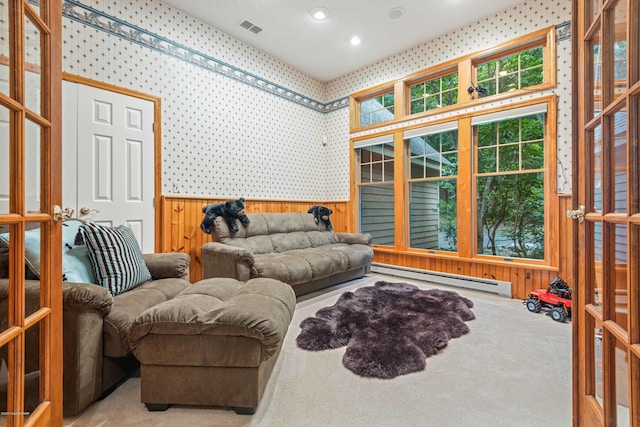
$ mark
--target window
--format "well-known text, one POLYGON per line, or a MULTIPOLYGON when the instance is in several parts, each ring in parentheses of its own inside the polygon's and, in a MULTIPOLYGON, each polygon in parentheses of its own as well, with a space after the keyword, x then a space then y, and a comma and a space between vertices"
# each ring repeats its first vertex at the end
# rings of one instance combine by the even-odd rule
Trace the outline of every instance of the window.
POLYGON ((455 72, 450 74, 430 80, 415 84, 410 87, 410 114, 414 114, 423 112, 446 106, 458 104, 458 73, 455 72))
POLYGON ((394 119, 394 93, 392 91, 360 102, 360 125, 361 127, 388 121, 394 119))
POLYGON ((546 105, 529 107, 509 112, 512 118, 496 119, 489 117, 478 117, 471 120, 474 125, 476 169, 475 180, 477 240, 476 249, 478 254, 515 258, 544 259, 544 245, 545 215, 544 202, 545 117, 546 105), (513 117, 529 110, 540 109, 544 106, 545 110, 517 117, 513 117))
POLYGON ((458 142, 457 122, 409 131, 404 134, 408 153, 409 175, 409 218, 410 248, 450 251, 457 251, 457 206, 458 142))
MULTIPOLYGON (((557 251, 550 250, 556 243, 550 231, 557 228, 559 196, 556 191, 556 120, 557 96, 543 92, 556 86, 556 58, 555 27, 549 27, 487 50, 455 59, 415 73, 392 83, 387 82, 351 95, 351 130, 353 134, 354 184, 351 195, 356 202, 358 231, 371 234, 381 253, 391 253, 408 266, 443 266, 452 259, 469 260, 473 264, 518 264, 557 267, 560 262, 557 251), (377 136, 367 135, 379 119, 377 136)), ((622 144, 616 155, 616 183, 621 186, 630 179, 625 168, 624 148, 622 144)), ((608 68, 625 69, 623 47, 620 42, 618 56, 608 58, 608 68)), ((609 127, 621 132, 626 112, 621 109, 609 127)), ((616 196, 621 210, 624 201, 621 193, 616 196)))
POLYGON ((392 136, 386 136, 381 139, 377 138, 361 141, 355 144, 356 158, 359 165, 359 191, 360 213, 360 232, 372 234, 372 243, 379 245, 386 245, 393 246, 395 241, 394 236, 394 146, 392 136))
MULTIPOLYGON (((365 127, 378 127, 445 113, 468 107, 480 98, 484 104, 489 97, 503 98, 513 95, 521 95, 525 91, 548 89, 556 85, 556 64, 555 27, 548 27, 499 46, 454 59, 417 72, 399 80, 388 82, 350 95, 350 128, 353 133, 365 127)), ((612 64, 621 76, 626 70, 626 42, 621 36, 616 42, 616 55, 612 64)))
POLYGON ((484 96, 488 96, 511 91, 518 89, 529 87, 543 83, 544 77, 543 56, 543 47, 539 46, 525 51, 502 57, 497 59, 482 63, 477 66, 477 86, 482 89, 478 92, 484 96))

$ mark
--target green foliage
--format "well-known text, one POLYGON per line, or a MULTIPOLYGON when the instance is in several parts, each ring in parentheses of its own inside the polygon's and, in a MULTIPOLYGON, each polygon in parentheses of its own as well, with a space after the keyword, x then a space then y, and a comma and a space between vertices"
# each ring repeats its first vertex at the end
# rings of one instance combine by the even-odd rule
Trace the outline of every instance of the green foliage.
POLYGON ((419 83, 410 87, 411 99, 411 114, 414 114, 450 105, 455 105, 458 101, 458 95, 457 91, 458 83, 458 74, 456 72, 445 76, 419 83))
POLYGON ((494 255, 524 258, 543 259, 544 255, 544 207, 543 202, 544 190, 542 174, 536 173, 495 176, 478 178, 477 184, 478 194, 478 253, 485 253, 485 249, 494 255), (510 241, 510 245, 499 245, 499 237, 506 238, 510 241))
POLYGON ((544 168, 544 115, 533 115, 525 117, 478 125, 478 173, 513 172, 523 171, 519 174, 478 177, 476 183, 477 205, 477 252, 503 256, 540 259, 544 257, 544 181, 542 173, 526 173, 527 170, 544 168))
POLYGON ((440 215, 439 220, 439 232, 442 233, 449 246, 448 248, 440 248, 446 250, 457 251, 457 214, 456 179, 447 179, 439 182, 439 193, 440 197, 438 206, 440 215))
POLYGON ((498 93, 502 93, 543 83, 543 47, 537 47, 532 49, 504 57, 478 65, 477 69, 478 85, 488 90, 484 96, 494 95, 498 93))

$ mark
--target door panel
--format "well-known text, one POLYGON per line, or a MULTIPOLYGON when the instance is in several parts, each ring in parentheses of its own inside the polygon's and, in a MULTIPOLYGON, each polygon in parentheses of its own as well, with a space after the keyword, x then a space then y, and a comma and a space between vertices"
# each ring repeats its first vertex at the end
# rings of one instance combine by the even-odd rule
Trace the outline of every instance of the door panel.
POLYGON ((574 90, 573 116, 575 121, 574 136, 576 151, 574 162, 574 202, 585 207, 584 222, 576 224, 578 261, 576 276, 579 284, 574 312, 574 356, 578 363, 574 365, 574 421, 577 426, 640 426, 640 321, 640 211, 640 171, 638 109, 640 65, 636 57, 640 43, 639 0, 583 1, 573 0, 574 55, 577 59, 573 72, 574 90))
POLYGON ((126 225, 131 228, 145 253, 154 251, 154 156, 155 144, 153 128, 155 103, 147 100, 81 84, 64 82, 64 121, 65 161, 78 158, 74 164, 64 163, 65 205, 73 208, 79 218, 107 225, 126 225))
POLYGON ((9 426, 38 425, 62 425, 62 291, 61 250, 61 230, 51 214, 54 204, 61 201, 60 163, 61 129, 60 105, 61 93, 61 52, 62 16, 60 0, 8 0, 0 3, 0 102, 0 233, 4 234, 0 246, 0 397, 0 424, 9 426), (28 246, 35 249, 35 260, 39 261, 39 278, 25 281, 26 267, 25 250, 28 246), (35 243, 29 240, 36 235, 35 243))

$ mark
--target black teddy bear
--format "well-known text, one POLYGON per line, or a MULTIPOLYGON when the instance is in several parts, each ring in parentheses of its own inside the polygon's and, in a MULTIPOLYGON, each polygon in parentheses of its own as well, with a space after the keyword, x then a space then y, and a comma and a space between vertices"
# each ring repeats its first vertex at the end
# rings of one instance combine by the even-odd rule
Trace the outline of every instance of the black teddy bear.
POLYGON ((332 215, 332 210, 324 206, 314 205, 308 211, 308 213, 312 213, 314 217, 316 224, 317 224, 322 220, 327 230, 332 230, 333 228, 330 218, 331 213, 332 215))
POLYGON ((238 232, 239 229, 235 219, 240 219, 243 225, 247 226, 250 222, 249 218, 246 216, 245 211, 244 199, 241 198, 237 200, 227 201, 223 204, 210 204, 203 207, 202 210, 205 215, 201 223, 201 228, 206 234, 211 234, 211 227, 215 218, 219 216, 223 217, 233 232, 238 232))

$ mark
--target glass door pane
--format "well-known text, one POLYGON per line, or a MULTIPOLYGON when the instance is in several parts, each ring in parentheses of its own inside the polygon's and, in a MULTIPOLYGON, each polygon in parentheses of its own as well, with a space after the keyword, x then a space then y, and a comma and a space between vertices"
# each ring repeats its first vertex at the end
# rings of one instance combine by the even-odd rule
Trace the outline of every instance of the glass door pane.
POLYGON ((603 289, 604 278, 603 267, 603 255, 602 251, 603 243, 603 230, 602 223, 597 222, 587 225, 592 227, 593 233, 593 246, 591 252, 593 254, 593 258, 590 263, 593 269, 591 276, 594 279, 592 285, 591 293, 593 297, 592 303, 598 311, 602 311, 603 300, 604 296, 603 289))
POLYGON ((41 134, 42 130, 39 125, 29 120, 25 120, 25 208, 27 212, 41 212, 41 134))
POLYGON ((628 179, 627 120, 626 108, 622 108, 607 119, 612 120, 611 126, 611 130, 613 134, 611 138, 612 144, 611 150, 613 154, 614 168, 614 196, 613 205, 616 213, 625 213, 629 210, 627 209, 628 197, 627 189, 628 179))
POLYGON ((602 63, 601 40, 600 33, 598 30, 590 41, 592 60, 592 79, 591 83, 592 99, 592 118, 602 111, 602 101, 603 97, 602 84, 602 63))
POLYGON ((41 57, 42 53, 41 42, 41 32, 37 26, 30 20, 28 16, 25 16, 24 24, 25 26, 25 38, 24 42, 25 50, 25 71, 24 75, 25 83, 25 106, 36 113, 41 114, 41 91, 42 83, 41 70, 42 62, 41 57))
POLYGON ((9 213, 10 209, 9 202, 10 204, 10 110, 1 105, 0 106, 0 214, 9 213))
POLYGON ((611 281, 612 292, 610 295, 613 299, 614 311, 611 318, 622 328, 626 331, 628 330, 628 294, 627 285, 628 273, 627 252, 628 248, 627 229, 627 224, 612 224, 612 236, 614 240, 613 249, 614 247, 614 263, 611 281))
POLYGON ((602 126, 598 125, 589 135, 592 141, 591 160, 592 169, 591 174, 591 180, 590 191, 592 192, 591 197, 593 204, 593 212, 602 212, 603 206, 603 196, 602 192, 603 178, 603 153, 602 130, 602 126))
POLYGON ((8 2, 5 0, 0 1, 0 93, 10 96, 9 89, 10 91, 9 78, 9 61, 10 57, 9 42, 9 17, 8 2))
POLYGON ((613 61, 612 67, 613 73, 612 73, 614 92, 614 99, 624 94, 626 90, 628 78, 627 67, 627 47, 628 43, 627 38, 627 0, 619 0, 613 12, 614 16, 613 39, 613 46, 612 50, 613 54, 608 57, 613 61))

